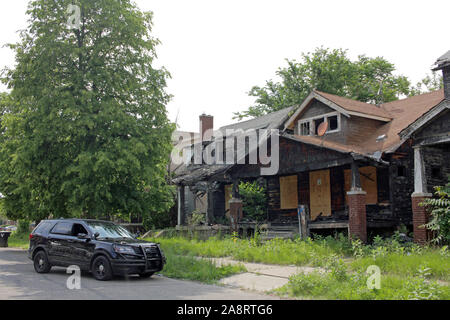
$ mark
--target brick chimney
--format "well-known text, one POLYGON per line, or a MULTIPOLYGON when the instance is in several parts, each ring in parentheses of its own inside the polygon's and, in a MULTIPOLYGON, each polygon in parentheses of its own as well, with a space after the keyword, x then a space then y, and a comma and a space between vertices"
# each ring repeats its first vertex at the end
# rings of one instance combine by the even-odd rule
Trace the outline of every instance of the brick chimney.
POLYGON ((445 98, 450 101, 450 51, 448 51, 448 52, 439 58, 438 59, 435 64, 436 66, 433 70, 433 71, 442 70, 443 74, 444 88, 445 98))
POLYGON ((210 115, 207 115, 204 113, 199 117, 200 121, 200 127, 199 132, 201 136, 202 141, 211 141, 213 136, 214 122, 214 117, 210 115))

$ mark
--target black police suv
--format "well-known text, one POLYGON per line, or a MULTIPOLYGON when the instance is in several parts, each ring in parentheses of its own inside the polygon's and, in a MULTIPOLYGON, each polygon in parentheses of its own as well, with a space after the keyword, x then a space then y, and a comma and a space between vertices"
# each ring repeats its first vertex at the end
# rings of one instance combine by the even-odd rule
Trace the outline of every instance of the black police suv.
POLYGON ((131 233, 124 228, 111 222, 92 220, 70 219, 62 219, 58 220, 43 220, 30 234, 29 258, 33 261, 36 272, 41 273, 48 273, 53 266, 67 267, 74 265, 79 266, 81 270, 91 271, 95 278, 102 281, 109 280, 115 275, 137 274, 144 278, 151 277, 154 273, 162 270, 166 261, 165 255, 158 244, 136 239, 131 233))

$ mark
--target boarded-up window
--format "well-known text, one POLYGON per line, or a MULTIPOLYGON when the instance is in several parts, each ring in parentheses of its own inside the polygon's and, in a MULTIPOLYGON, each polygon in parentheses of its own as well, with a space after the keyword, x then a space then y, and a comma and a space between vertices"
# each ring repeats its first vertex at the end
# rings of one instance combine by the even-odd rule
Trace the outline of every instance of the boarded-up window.
POLYGON ((280 177, 280 197, 281 209, 297 209, 298 203, 297 174, 292 176, 280 177))
POLYGON ((330 170, 322 170, 320 171, 316 171, 310 172, 310 179, 309 183, 310 187, 310 210, 311 220, 315 220, 319 215, 324 216, 331 216, 331 202, 330 179, 330 170))
MULTIPOLYGON (((361 184, 362 189, 367 192, 366 201, 367 204, 378 204, 377 171, 376 167, 370 166, 366 166, 368 167, 363 167, 359 168, 361 184)), ((350 192, 351 186, 351 170, 344 170, 345 180, 345 190, 350 192)), ((346 196, 346 203, 348 203, 347 194, 346 196)))
POLYGON ((232 191, 233 185, 225 185, 224 189, 225 195, 225 212, 229 211, 230 208, 229 201, 232 197, 232 191))

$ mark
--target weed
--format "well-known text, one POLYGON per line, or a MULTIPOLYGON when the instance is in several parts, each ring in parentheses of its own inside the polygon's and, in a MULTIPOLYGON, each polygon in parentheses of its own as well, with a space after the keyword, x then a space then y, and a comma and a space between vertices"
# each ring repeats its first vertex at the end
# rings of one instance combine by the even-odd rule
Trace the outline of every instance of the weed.
POLYGON ((430 268, 420 267, 417 273, 417 277, 408 279, 407 286, 410 292, 409 299, 412 300, 434 300, 439 298, 439 290, 438 285, 434 282, 430 281, 429 278, 432 274, 430 268))
POLYGON ((166 253, 167 263, 161 273, 162 274, 168 277, 182 279, 200 281, 206 283, 214 283, 223 278, 239 273, 246 272, 244 265, 228 265, 217 267, 213 262, 205 260, 199 259, 191 255, 186 255, 182 256, 176 254, 170 250, 165 252, 166 253))
POLYGON ((357 239, 356 240, 352 240, 351 244, 352 248, 352 253, 355 258, 360 258, 364 256, 365 255, 364 250, 363 244, 361 240, 357 239))

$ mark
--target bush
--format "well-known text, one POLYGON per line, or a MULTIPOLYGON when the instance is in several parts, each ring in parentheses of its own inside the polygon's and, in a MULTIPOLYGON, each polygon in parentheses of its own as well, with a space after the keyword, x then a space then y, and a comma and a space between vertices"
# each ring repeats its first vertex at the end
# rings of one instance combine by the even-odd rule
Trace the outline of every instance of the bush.
POLYGON ((151 230, 168 228, 172 226, 172 219, 169 212, 154 212, 151 214, 147 215, 143 217, 143 224, 145 229, 147 230, 151 230))
POLYGON ((207 223, 206 222, 206 214, 196 210, 187 218, 187 224, 190 226, 196 226, 207 223))
POLYGON ((435 187, 435 192, 436 198, 428 199, 421 205, 427 206, 431 208, 431 220, 425 227, 431 230, 436 232, 436 236, 433 241, 443 244, 446 243, 446 244, 450 243, 450 182, 445 186, 441 186, 435 187))
POLYGON ((244 218, 251 220, 262 221, 266 219, 266 208, 267 204, 266 193, 266 188, 260 185, 257 180, 253 182, 241 182, 239 185, 239 193, 243 202, 243 208, 244 218))

